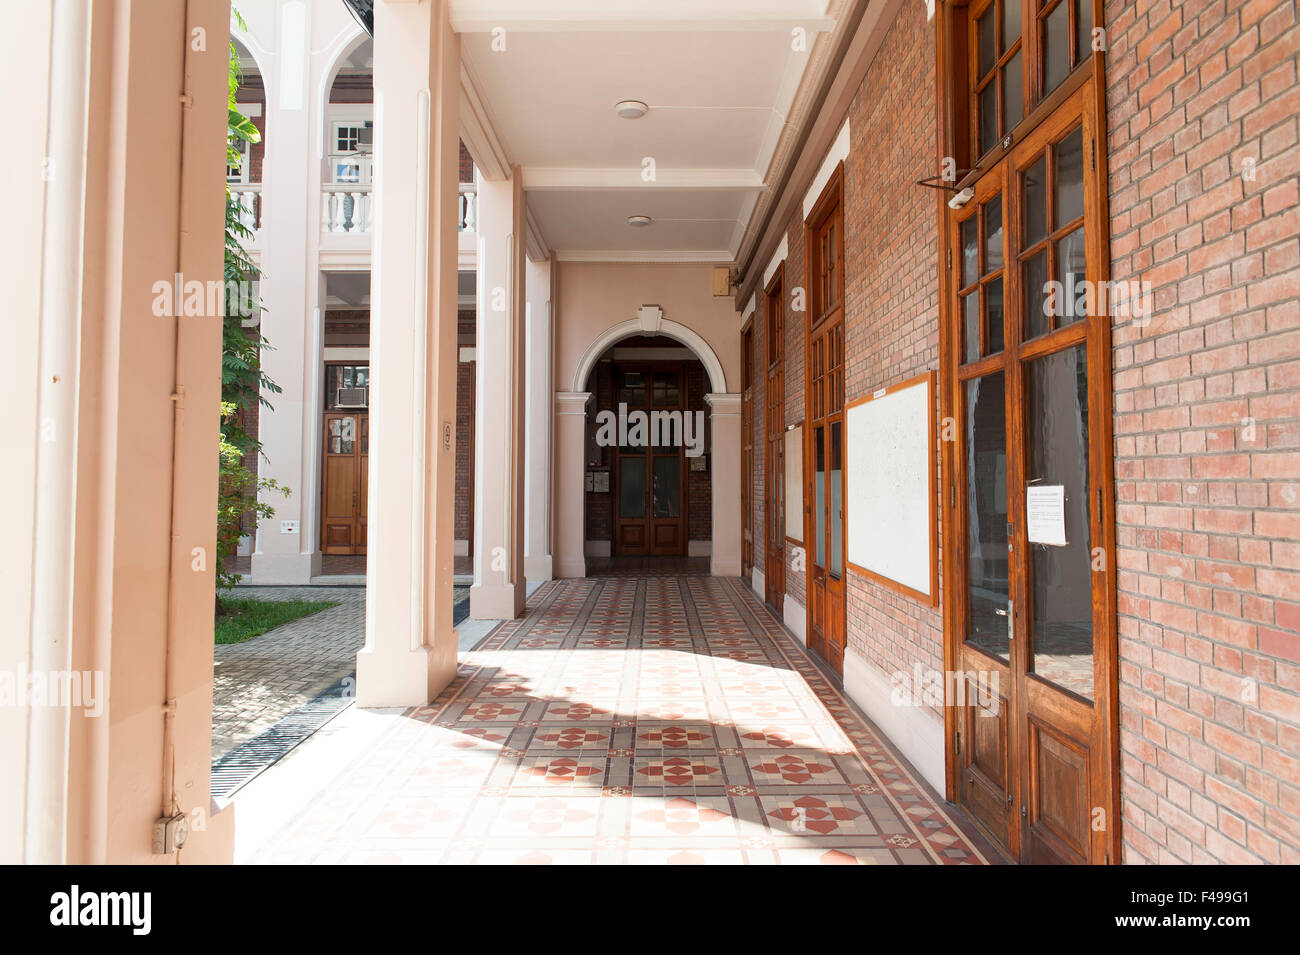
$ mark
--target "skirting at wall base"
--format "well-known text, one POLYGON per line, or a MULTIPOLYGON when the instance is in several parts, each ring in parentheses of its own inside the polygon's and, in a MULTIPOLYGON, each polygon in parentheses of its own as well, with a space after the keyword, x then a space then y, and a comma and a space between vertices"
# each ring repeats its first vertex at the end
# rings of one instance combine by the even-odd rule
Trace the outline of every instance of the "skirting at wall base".
POLYGON ((766 592, 765 583, 765 577, 762 571, 756 568, 751 568, 751 588, 760 601, 764 601, 766 592))
POLYGON ((545 581, 553 579, 553 562, 550 554, 543 555, 525 555, 525 576, 527 581, 545 581))
POLYGON ((257 585, 307 585, 312 577, 320 574, 320 554, 289 554, 253 553, 250 562, 251 567, 250 578, 245 581, 257 585))
POLYGON ((806 647, 807 643, 806 630, 806 608, 787 594, 784 596, 783 611, 783 622, 806 647))
POLYGON ((712 540, 690 540, 688 543, 688 557, 694 557, 711 556, 712 552, 712 540))
POLYGON ((890 679, 851 649, 844 654, 843 688, 845 692, 866 714, 893 744, 912 764, 924 779, 941 795, 945 792, 945 754, 943 721, 926 706, 896 706, 892 699, 892 685, 890 679))

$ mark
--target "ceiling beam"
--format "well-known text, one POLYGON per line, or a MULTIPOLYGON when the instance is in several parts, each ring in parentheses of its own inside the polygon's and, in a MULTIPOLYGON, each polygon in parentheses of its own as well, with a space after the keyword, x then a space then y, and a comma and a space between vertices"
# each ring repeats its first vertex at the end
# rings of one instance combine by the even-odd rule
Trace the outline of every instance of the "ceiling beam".
POLYGON ((460 109, 461 137, 481 176, 490 181, 500 181, 509 177, 511 166, 506 151, 497 134, 489 112, 478 92, 475 84, 466 64, 462 58, 460 73, 461 83, 460 109))
POLYGON ((548 167, 526 166, 523 170, 524 188, 530 191, 563 191, 673 189, 688 190, 692 189, 760 191, 764 189, 762 177, 751 168, 719 169, 697 168, 657 168, 653 180, 646 181, 640 167, 587 168, 579 167, 548 167))

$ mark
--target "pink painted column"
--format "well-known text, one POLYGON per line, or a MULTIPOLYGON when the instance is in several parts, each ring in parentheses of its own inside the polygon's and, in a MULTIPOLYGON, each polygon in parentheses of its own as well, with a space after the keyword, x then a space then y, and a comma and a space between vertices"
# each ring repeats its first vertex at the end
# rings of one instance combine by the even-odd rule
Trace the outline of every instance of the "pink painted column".
POLYGON ((376 196, 372 278, 371 391, 366 641, 357 658, 357 703, 362 706, 401 706, 425 704, 454 677, 457 657, 457 634, 451 623, 454 544, 454 433, 457 348, 457 240, 460 41, 450 28, 446 0, 406 3, 385 0, 375 5, 375 58, 376 196))
POLYGON ((479 276, 477 299, 476 377, 474 582, 470 591, 470 616, 475 619, 511 619, 523 613, 526 594, 524 559, 524 507, 526 326, 525 211, 521 172, 516 166, 509 177, 496 181, 481 176, 478 191, 479 276))
POLYGON ((741 395, 736 393, 712 393, 704 396, 711 409, 711 434, 709 454, 712 471, 712 530, 711 575, 716 576, 739 576, 741 571, 741 497, 740 492, 741 470, 741 395))
POLYGON ((585 557, 585 482, 586 408, 592 396, 590 392, 556 392, 555 400, 554 474, 553 478, 554 540, 553 568, 556 578, 580 578, 586 576, 585 557))

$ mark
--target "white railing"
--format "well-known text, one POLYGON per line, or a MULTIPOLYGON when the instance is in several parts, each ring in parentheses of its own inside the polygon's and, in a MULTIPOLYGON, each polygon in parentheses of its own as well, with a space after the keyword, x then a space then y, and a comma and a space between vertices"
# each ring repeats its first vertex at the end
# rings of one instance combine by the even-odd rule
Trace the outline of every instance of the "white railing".
MULTIPOLYGON (((355 233, 370 234, 373 224, 373 198, 371 185, 356 183, 333 183, 323 185, 321 219, 322 232, 335 233, 355 233)), ((477 224, 477 189, 475 183, 460 183, 459 188, 457 231, 475 233, 477 224)))
POLYGON ((477 188, 475 183, 469 183, 461 182, 459 186, 458 219, 457 232, 476 232, 477 218, 477 188))
POLYGON ((260 229, 262 220, 261 197, 261 183, 244 184, 232 183, 229 186, 232 198, 238 206, 239 210, 238 217, 242 225, 254 232, 260 229))
POLYGON ((373 221, 373 204, 370 184, 350 183, 335 183, 323 185, 321 221, 322 231, 334 233, 371 233, 373 221))

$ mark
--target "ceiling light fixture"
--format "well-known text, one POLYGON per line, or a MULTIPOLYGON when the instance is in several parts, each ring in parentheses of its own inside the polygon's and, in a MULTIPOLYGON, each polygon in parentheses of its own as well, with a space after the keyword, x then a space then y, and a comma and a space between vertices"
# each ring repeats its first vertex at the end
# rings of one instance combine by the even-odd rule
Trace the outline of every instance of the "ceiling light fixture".
POLYGON ((618 116, 625 119, 639 119, 646 115, 648 111, 648 105, 641 101, 633 100, 620 101, 615 106, 615 110, 618 116))
POLYGON ((634 227, 645 227, 651 224, 652 218, 646 215, 632 215, 627 218, 628 224, 634 227))

